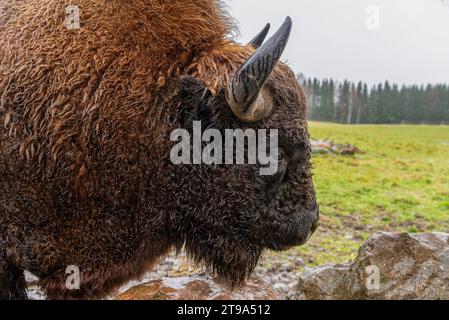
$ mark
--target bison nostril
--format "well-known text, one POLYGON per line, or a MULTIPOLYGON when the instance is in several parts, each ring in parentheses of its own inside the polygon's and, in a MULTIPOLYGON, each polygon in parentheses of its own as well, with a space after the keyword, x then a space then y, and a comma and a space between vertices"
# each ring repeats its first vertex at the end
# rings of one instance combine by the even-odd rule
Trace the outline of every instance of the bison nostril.
POLYGON ((307 234, 302 233, 303 238, 302 239, 299 243, 299 245, 302 245, 309 241, 309 240, 315 232, 319 226, 319 207, 316 203, 310 210, 310 213, 312 216, 310 227, 307 234))
POLYGON ((320 224, 320 212, 319 205, 317 204, 315 204, 315 206, 313 210, 314 218, 314 219, 311 226, 311 232, 312 234, 316 231, 320 224))
POLYGON ((320 225, 319 219, 315 221, 312 225, 311 230, 311 234, 312 234, 317 230, 320 225))

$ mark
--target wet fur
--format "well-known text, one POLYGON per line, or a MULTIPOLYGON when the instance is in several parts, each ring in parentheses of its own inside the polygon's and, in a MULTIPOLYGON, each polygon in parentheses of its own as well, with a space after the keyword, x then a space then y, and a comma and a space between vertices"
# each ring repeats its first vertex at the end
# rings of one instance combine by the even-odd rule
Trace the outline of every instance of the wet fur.
POLYGON ((279 107, 269 119, 252 126, 263 128, 282 128, 283 138, 303 145, 305 157, 284 187, 268 203, 263 183, 252 166, 235 167, 173 166, 170 161, 170 131, 182 127, 189 128, 193 120, 201 120, 213 127, 230 128, 247 127, 234 117, 227 106, 224 91, 232 74, 253 52, 252 48, 236 44, 229 36, 236 30, 220 1, 211 0, 160 0, 108 1, 80 0, 76 1, 3 0, 0 6, 0 299, 26 299, 23 270, 29 270, 40 278, 40 285, 51 299, 91 299, 105 297, 126 281, 139 277, 172 248, 180 249, 184 245, 192 258, 224 276, 232 286, 239 284, 250 274, 264 248, 282 248, 291 240, 281 238, 291 223, 288 215, 283 216, 278 213, 300 203, 305 208, 315 201, 310 171, 307 126, 305 122, 305 98, 290 69, 281 63, 275 71, 268 85, 279 107), (64 25, 65 8, 70 4, 77 4, 81 10, 81 30, 67 30, 64 25), (82 273, 82 290, 72 291, 65 288, 66 268, 69 264, 79 266, 82 273), (283 209, 275 209, 282 201, 283 209), (274 234, 268 241, 267 233, 274 234))

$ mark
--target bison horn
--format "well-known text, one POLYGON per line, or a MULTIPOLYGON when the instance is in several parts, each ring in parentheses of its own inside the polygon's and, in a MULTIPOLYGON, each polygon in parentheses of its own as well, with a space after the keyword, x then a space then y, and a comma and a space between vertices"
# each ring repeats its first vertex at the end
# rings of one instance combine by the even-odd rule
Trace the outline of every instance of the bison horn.
POLYGON ((271 112, 273 105, 269 97, 265 94, 260 94, 265 84, 278 62, 286 46, 292 27, 292 19, 288 17, 276 33, 251 56, 235 74, 228 86, 227 95, 228 102, 232 111, 236 117, 245 122, 256 122, 268 116, 271 112))
POLYGON ((252 46, 253 48, 258 49, 263 43, 266 37, 267 36, 271 26, 270 23, 268 23, 261 32, 257 35, 250 41, 248 45, 252 46))

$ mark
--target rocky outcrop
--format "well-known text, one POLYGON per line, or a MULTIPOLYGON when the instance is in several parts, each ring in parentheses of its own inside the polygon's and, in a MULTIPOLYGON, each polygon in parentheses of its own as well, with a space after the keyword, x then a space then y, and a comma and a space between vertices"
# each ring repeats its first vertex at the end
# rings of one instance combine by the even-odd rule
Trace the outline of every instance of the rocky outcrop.
POLYGON ((437 233, 426 234, 386 233, 380 233, 375 235, 362 246, 355 261, 349 264, 341 265, 329 265, 307 270, 301 275, 298 287, 297 299, 383 299, 390 300, 413 299, 440 299, 449 300, 449 234, 437 233))
POLYGON ((138 285, 118 295, 115 299, 118 300, 279 300, 283 298, 263 281, 257 277, 247 281, 245 287, 232 291, 228 288, 222 282, 207 275, 197 275, 194 276, 163 278, 138 285))

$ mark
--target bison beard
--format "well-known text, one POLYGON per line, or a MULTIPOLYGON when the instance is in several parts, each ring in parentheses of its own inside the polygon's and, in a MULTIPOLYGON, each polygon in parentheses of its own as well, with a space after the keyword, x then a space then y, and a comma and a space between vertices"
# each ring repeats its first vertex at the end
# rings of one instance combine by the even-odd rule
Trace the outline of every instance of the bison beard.
POLYGON ((239 285, 251 273, 264 249, 284 249, 304 242, 317 225, 318 213, 310 169, 310 152, 306 119, 305 97, 292 71, 278 60, 291 28, 291 21, 287 20, 275 36, 262 45, 267 28, 249 46, 242 46, 229 39, 234 26, 219 0, 112 0, 108 1, 76 0, 81 10, 81 29, 68 31, 65 27, 65 8, 73 2, 55 0, 18 2, 14 0, 0 1, 0 299, 26 299, 23 271, 27 269, 40 278, 40 286, 52 299, 90 299, 106 297, 122 284, 143 274, 172 249, 180 250, 184 246, 192 259, 224 277, 231 286, 239 285), (201 121, 204 127, 223 129, 280 129, 280 142, 285 154, 283 170, 270 180, 260 177, 257 166, 176 166, 170 162, 170 133, 179 128, 192 128, 192 121, 201 121), (81 290, 69 290, 66 286, 66 267, 78 266, 81 273, 81 290), (249 90, 247 80, 256 78, 258 82, 249 90), (250 57, 259 63, 259 68, 251 68, 250 57))

